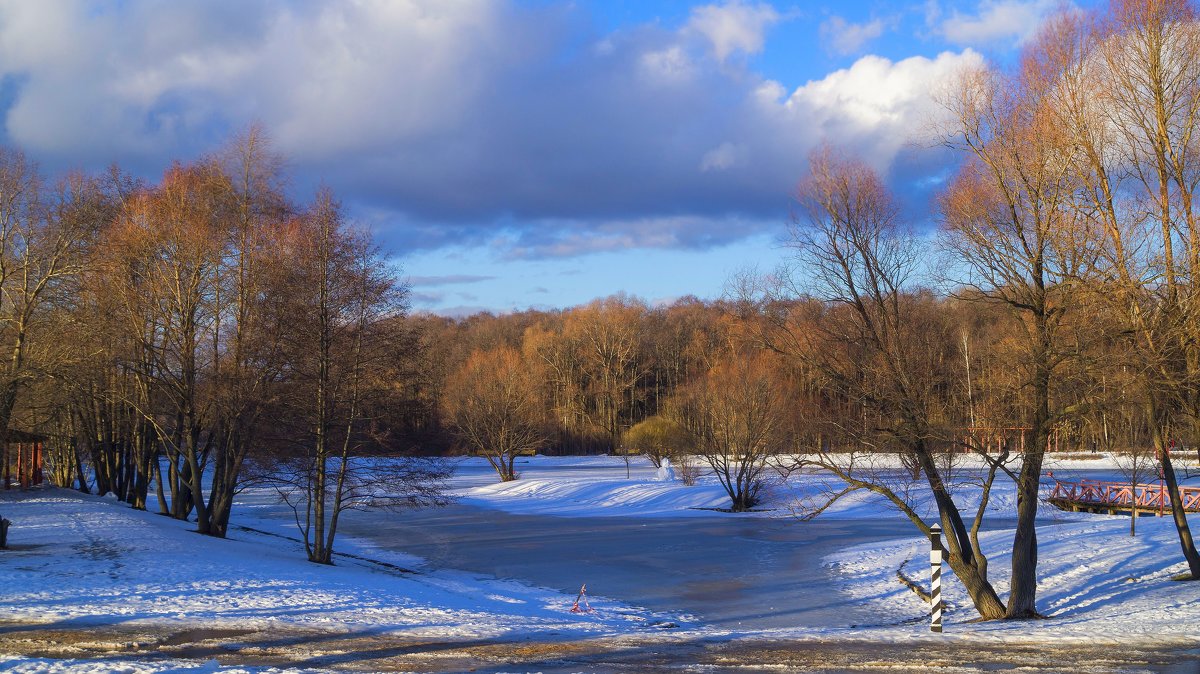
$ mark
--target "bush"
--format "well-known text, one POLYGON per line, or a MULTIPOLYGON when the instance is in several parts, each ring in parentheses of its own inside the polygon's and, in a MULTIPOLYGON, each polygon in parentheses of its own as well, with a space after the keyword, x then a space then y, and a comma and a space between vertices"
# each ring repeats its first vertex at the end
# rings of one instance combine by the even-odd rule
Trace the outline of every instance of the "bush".
POLYGON ((678 424, 661 416, 656 415, 636 424, 626 431, 622 439, 622 443, 629 453, 636 452, 643 453, 651 460, 655 467, 661 467, 663 458, 671 458, 674 462, 676 458, 693 451, 694 443, 691 434, 678 424))

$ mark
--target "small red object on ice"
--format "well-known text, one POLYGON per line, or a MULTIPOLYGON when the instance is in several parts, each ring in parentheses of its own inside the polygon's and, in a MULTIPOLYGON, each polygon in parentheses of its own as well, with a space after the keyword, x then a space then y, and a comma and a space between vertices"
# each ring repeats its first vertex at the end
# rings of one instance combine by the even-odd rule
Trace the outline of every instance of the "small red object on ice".
POLYGON ((583 584, 571 610, 572 613, 592 612, 594 611, 588 602, 586 595, 586 584, 583 584), (583 604, 583 608, 580 607, 581 600, 583 604))

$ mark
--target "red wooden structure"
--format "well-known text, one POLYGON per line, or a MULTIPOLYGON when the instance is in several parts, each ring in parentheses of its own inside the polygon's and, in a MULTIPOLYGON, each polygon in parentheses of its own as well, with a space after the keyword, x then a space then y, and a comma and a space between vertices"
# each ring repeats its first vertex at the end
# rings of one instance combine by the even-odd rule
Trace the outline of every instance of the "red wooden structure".
MULTIPOLYGON (((1061 509, 1073 511, 1117 513, 1135 511, 1141 514, 1160 515, 1170 511, 1171 505, 1168 491, 1162 483, 1133 485, 1129 483, 1109 482, 1083 479, 1076 482, 1055 479, 1055 485, 1046 501, 1061 509)), ((1200 487, 1179 487, 1180 496, 1185 512, 1200 512, 1200 487)))
POLYGON ((10 429, 0 459, 2 466, 4 489, 10 489, 15 485, 23 489, 42 484, 44 479, 43 448, 44 436, 10 429))
POLYGON ((975 448, 989 454, 993 452, 1000 453, 1007 443, 1011 451, 1025 452, 1025 436, 1030 427, 999 427, 973 426, 965 429, 966 433, 963 440, 963 451, 971 451, 970 448, 975 448))
MULTIPOLYGON (((1031 428, 1024 426, 992 427, 985 426, 966 427, 963 441, 964 451, 969 451, 972 447, 985 453, 1001 453, 1006 443, 1011 451, 1023 453, 1026 449, 1026 437, 1031 428)), ((1046 451, 1051 452, 1059 452, 1061 448, 1060 428, 1055 425, 1047 436, 1046 451)))

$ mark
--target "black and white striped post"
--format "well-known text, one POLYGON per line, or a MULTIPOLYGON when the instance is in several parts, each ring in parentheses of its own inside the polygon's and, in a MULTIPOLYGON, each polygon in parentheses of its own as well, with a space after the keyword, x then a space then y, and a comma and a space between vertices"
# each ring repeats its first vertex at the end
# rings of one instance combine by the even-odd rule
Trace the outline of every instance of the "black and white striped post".
POLYGON ((941 596, 941 576, 943 557, 943 550, 940 538, 942 529, 936 522, 930 529, 929 535, 931 548, 930 552, 931 574, 931 631, 939 633, 943 631, 942 620, 943 606, 941 596))

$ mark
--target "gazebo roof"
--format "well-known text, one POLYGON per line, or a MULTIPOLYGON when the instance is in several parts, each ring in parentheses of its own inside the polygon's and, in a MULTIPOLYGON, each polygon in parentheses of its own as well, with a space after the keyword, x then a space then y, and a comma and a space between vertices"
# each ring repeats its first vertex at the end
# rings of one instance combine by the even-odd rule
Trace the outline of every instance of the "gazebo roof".
POLYGON ((43 442, 47 440, 49 436, 45 435, 28 432, 15 429, 8 429, 6 436, 6 442, 12 443, 15 442, 19 443, 34 442, 43 442))

